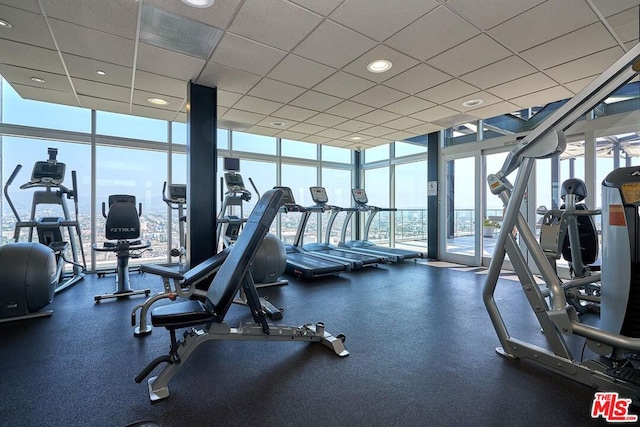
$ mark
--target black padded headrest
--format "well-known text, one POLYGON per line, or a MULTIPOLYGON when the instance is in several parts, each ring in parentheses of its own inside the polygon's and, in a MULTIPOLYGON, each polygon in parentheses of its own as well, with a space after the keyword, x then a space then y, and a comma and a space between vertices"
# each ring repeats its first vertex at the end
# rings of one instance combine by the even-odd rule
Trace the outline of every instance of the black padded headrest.
POLYGON ((254 208, 236 242, 231 248, 230 252, 214 279, 207 292, 207 305, 209 310, 218 321, 222 321, 240 288, 251 263, 255 256, 277 213, 282 202, 283 190, 273 189, 265 192, 254 208))
POLYGON ((110 205, 106 221, 105 237, 109 240, 125 240, 136 239, 140 237, 140 222, 135 203, 121 202, 116 202, 110 205))
POLYGON ((579 202, 585 199, 588 195, 587 187, 584 181, 580 179, 576 178, 571 178, 564 181, 561 186, 561 199, 565 201, 565 196, 568 194, 572 194, 576 196, 576 202, 579 202))

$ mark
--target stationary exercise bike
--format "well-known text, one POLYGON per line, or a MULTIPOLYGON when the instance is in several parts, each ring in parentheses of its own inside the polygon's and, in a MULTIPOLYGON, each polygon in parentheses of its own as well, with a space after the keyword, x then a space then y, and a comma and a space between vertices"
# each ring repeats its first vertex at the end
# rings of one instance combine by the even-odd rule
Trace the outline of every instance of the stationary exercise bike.
POLYGON ((85 270, 85 261, 78 219, 77 181, 75 171, 72 172, 73 189, 71 190, 62 185, 66 168, 65 164, 57 161, 57 148, 48 148, 49 160, 35 162, 30 181, 20 186, 21 189, 44 188, 33 193, 31 216, 29 220, 22 221, 9 194, 9 189, 23 165, 17 165, 4 186, 4 194, 16 220, 14 232, 14 242, 0 248, 0 322, 47 316, 52 315, 52 310, 41 310, 53 301, 55 294, 83 279, 85 270), (39 205, 57 205, 61 207, 64 217, 35 217, 39 205), (75 220, 70 219, 65 199, 73 199, 75 206, 75 220), (21 232, 24 228, 28 229, 28 242, 18 242, 21 232), (82 254, 83 264, 77 262, 77 249, 74 232, 82 254), (65 263, 73 266, 71 274, 65 274, 65 263), (63 229, 67 230, 69 241, 63 240, 63 229), (70 248, 74 259, 69 259, 65 253, 70 248), (34 228, 38 236, 38 242, 32 241, 34 228))

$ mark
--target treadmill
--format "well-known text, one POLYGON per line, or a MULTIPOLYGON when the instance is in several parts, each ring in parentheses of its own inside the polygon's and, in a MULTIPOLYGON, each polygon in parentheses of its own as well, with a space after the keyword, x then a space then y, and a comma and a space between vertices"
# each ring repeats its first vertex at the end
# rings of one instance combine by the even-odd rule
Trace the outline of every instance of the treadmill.
POLYGON ((381 254, 388 257, 393 262, 403 262, 408 259, 424 258, 424 253, 416 251, 378 246, 367 240, 372 222, 376 214, 383 211, 394 212, 398 209, 392 208, 381 208, 368 205, 368 198, 364 189, 352 189, 352 195, 355 203, 354 207, 345 209, 347 216, 343 225, 339 247, 344 247, 364 253, 371 254, 381 254), (365 240, 346 240, 346 232, 348 224, 352 217, 354 212, 369 212, 369 216, 366 222, 364 232, 365 240))
POLYGON ((351 269, 354 270, 369 266, 377 266, 380 264, 390 262, 389 258, 381 254, 377 254, 358 252, 345 247, 339 248, 330 244, 330 232, 333 224, 338 213, 343 210, 339 207, 328 204, 328 196, 325 187, 310 187, 311 196, 316 205, 307 209, 307 213, 303 220, 302 231, 306 227, 306 223, 311 212, 325 212, 329 209, 332 213, 327 225, 325 241, 303 245, 304 249, 315 254, 319 254, 333 258, 347 260, 352 263, 351 269))
MULTIPOLYGON (((285 244, 285 248, 287 256, 286 265, 286 271, 298 278, 305 279, 337 274, 350 271, 350 264, 343 262, 338 262, 314 255, 306 251, 302 248, 295 244, 285 244)), ((284 213, 297 212, 305 214, 307 209, 296 203, 292 192, 289 187, 273 187, 283 191, 284 195, 283 200, 283 204, 280 208, 280 212, 284 213)), ((296 235, 296 244, 302 234, 302 222, 301 220, 296 235)))

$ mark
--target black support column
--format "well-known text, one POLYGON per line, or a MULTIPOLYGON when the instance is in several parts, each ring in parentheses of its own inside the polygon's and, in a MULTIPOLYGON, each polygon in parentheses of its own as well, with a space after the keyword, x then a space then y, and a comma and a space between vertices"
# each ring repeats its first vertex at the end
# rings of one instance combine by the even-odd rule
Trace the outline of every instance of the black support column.
MULTIPOLYGON (((434 196, 428 196, 427 204, 428 212, 427 243, 427 256, 431 259, 438 259, 438 218, 439 214, 438 203, 439 194, 434 196)), ((439 144, 439 133, 435 132, 427 135, 427 180, 430 182, 438 182, 438 164, 440 147, 439 144)))
POLYGON ((193 268, 207 259, 216 254, 216 212, 217 188, 216 184, 217 168, 217 89, 203 86, 189 82, 187 96, 187 227, 186 255, 188 268, 193 268))

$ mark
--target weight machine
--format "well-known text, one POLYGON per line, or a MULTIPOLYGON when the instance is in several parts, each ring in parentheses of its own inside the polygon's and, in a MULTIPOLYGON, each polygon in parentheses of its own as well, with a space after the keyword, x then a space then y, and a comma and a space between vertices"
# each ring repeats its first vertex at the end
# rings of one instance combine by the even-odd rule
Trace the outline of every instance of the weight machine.
MULTIPOLYGON (((512 359, 522 359, 602 391, 618 392, 621 397, 632 399, 636 403, 640 403, 640 383, 632 361, 619 360, 619 354, 640 354, 640 338, 636 335, 626 335, 626 331, 614 328, 607 330, 609 311, 605 309, 610 287, 625 286, 625 284, 602 282, 601 328, 581 323, 573 306, 567 303, 565 288, 579 286, 594 282, 594 275, 578 278, 562 283, 519 209, 536 160, 559 155, 566 147, 564 131, 620 87, 636 77, 640 69, 640 44, 638 44, 552 114, 523 139, 518 141, 498 172, 487 177, 491 193, 499 196, 506 207, 501 230, 498 237, 483 291, 483 300, 501 344, 496 352, 512 359), (546 348, 511 337, 494 297, 500 273, 507 253, 520 282, 524 293, 535 314, 547 343, 546 348), (573 355, 568 341, 569 337, 584 338, 588 347, 600 356, 609 356, 596 360, 577 361, 573 355), (537 284, 524 255, 511 232, 516 226, 522 243, 528 249, 530 257, 540 272, 549 291, 543 291, 537 284), (514 185, 510 183, 507 176, 517 169, 514 185)), ((621 259, 615 264, 607 266, 607 260, 603 255, 602 278, 606 277, 606 269, 615 269, 619 262, 629 262, 621 259)), ((603 239, 606 229, 612 225, 603 213, 603 239)), ((608 247, 615 246, 617 242, 609 242, 608 247)))

